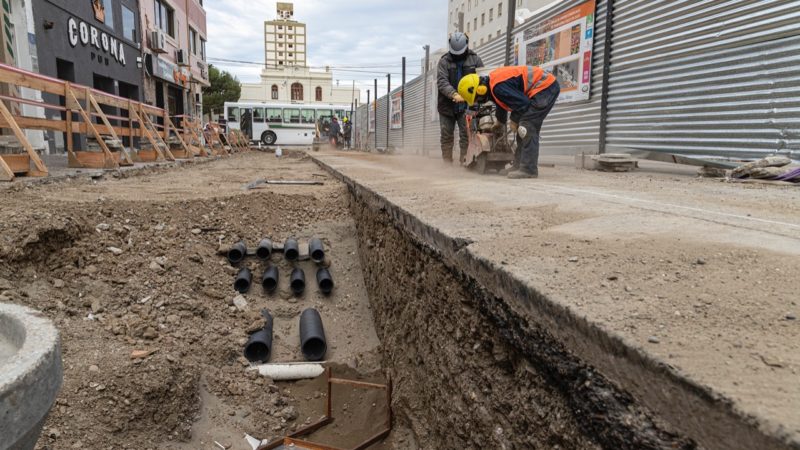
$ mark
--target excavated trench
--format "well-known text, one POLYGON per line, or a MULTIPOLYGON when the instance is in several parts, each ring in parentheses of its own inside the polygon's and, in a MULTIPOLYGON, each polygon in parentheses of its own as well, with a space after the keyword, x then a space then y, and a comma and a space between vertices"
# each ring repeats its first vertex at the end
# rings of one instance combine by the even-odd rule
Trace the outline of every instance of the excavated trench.
MULTIPOLYGON (((516 449, 530 448, 609 449, 699 449, 693 441, 673 432, 627 393, 618 389, 602 375, 572 355, 545 330, 513 311, 505 300, 496 296, 443 257, 442 253, 419 238, 419 229, 412 233, 408 222, 414 220, 373 193, 350 183, 351 209, 357 228, 360 256, 383 354, 383 364, 392 375, 394 386, 393 409, 400 424, 412 429, 420 448, 483 448, 516 449)), ((468 243, 451 242, 457 248, 468 243)))

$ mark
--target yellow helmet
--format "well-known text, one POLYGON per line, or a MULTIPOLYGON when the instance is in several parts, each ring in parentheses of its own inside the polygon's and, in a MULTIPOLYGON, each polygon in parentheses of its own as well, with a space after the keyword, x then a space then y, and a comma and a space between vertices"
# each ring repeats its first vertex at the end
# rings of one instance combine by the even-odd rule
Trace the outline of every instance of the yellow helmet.
POLYGON ((458 86, 458 94, 466 101, 469 106, 471 106, 475 103, 476 95, 486 95, 488 87, 480 85, 480 77, 476 74, 468 74, 461 79, 458 86))

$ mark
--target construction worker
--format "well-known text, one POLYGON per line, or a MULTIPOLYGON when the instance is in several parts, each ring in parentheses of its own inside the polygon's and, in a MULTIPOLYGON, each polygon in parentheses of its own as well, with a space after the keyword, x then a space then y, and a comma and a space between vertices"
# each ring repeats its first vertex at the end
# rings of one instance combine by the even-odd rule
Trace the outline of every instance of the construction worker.
POLYGON ((508 173, 508 177, 514 179, 538 177, 538 166, 540 133, 543 122, 553 107, 560 93, 560 87, 555 76, 536 66, 508 66, 494 70, 487 76, 480 77, 474 74, 464 76, 459 83, 458 92, 468 105, 493 101, 498 107, 496 116, 499 123, 494 126, 501 127, 506 124, 510 112, 510 127, 518 135, 517 157, 515 170, 508 173))
POLYGON ((344 117, 343 120, 344 124, 343 129, 343 135, 345 144, 345 148, 350 149, 351 147, 352 125, 348 117, 344 117))
POLYGON ((330 143, 334 148, 338 147, 339 140, 339 136, 341 132, 340 124, 337 116, 334 116, 331 122, 329 135, 330 143))
POLYGON ((466 105, 462 97, 457 90, 458 84, 463 76, 476 73, 478 68, 483 67, 483 63, 479 56, 468 47, 469 41, 467 34, 456 32, 449 37, 448 44, 449 51, 439 60, 437 73, 438 103, 437 108, 440 118, 440 138, 442 157, 446 163, 451 163, 453 159, 454 135, 456 123, 458 124, 460 139, 459 143, 461 160, 465 159, 468 146, 468 140, 466 124, 466 105))

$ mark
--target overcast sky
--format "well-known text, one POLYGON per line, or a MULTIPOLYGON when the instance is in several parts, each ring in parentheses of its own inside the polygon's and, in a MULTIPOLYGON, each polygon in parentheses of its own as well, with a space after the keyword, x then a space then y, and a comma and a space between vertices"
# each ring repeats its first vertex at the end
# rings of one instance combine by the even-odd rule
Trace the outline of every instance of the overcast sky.
MULTIPOLYGON (((386 73, 392 72, 392 86, 400 85, 401 56, 407 56, 407 81, 412 79, 421 72, 420 61, 424 56, 423 45, 430 44, 432 51, 446 45, 447 0, 412 0, 398 1, 380 0, 352 1, 334 0, 298 0, 294 2, 295 20, 307 23, 309 63, 311 67, 335 66, 351 66, 334 71, 334 84, 338 79, 341 85, 351 85, 354 79, 363 92, 372 86, 374 78, 378 78, 380 92, 386 89, 386 73)), ((277 2, 270 0, 206 0, 208 35, 207 52, 211 63, 234 74, 243 82, 259 82, 260 66, 215 62, 216 58, 264 63, 263 21, 275 19, 277 2)))

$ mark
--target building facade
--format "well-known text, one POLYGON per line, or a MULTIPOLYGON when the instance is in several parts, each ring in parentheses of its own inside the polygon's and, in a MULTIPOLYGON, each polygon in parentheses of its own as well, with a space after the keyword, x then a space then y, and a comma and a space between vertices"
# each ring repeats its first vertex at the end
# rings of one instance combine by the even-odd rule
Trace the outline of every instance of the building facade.
POLYGON ((305 24, 294 20, 294 7, 292 3, 278 3, 277 5, 277 16, 275 20, 265 22, 265 65, 261 73, 261 80, 257 83, 242 83, 240 102, 289 103, 315 103, 345 105, 350 105, 359 94, 352 86, 340 86, 338 81, 334 82, 331 70, 311 70, 307 63, 307 33, 305 24))
POLYGON ((306 67, 291 66, 279 68, 267 68, 262 70, 260 83, 242 83, 240 102, 293 103, 321 103, 328 104, 349 105, 353 99, 358 97, 359 92, 351 86, 339 86, 334 83, 331 71, 313 71, 306 67))
POLYGON ((294 20, 294 7, 292 3, 286 3, 278 2, 277 7, 277 16, 275 20, 265 22, 264 26, 265 40, 265 63, 267 68, 278 68, 284 66, 307 66, 307 33, 305 24, 294 20))
MULTIPOLYGON (((471 47, 476 48, 500 38, 505 35, 508 23, 508 0, 450 0, 448 5, 448 35, 456 31, 466 32, 469 36, 471 47)), ((516 0, 516 10, 524 16, 554 2, 554 0, 516 0)))
POLYGON ((145 36, 143 57, 144 69, 144 90, 143 101, 160 108, 166 108, 172 116, 184 115, 198 117, 202 117, 202 88, 209 86, 206 46, 207 38, 206 13, 201 0, 140 0, 141 26, 145 36))
MULTIPOLYGON (((37 51, 35 27, 31 2, 24 0, 7 0, 2 2, 2 32, 0 32, 0 62, 32 72, 39 72, 37 51)), ((1 85, 0 90, 2 94, 34 101, 42 101, 41 92, 35 90, 6 85, 1 85)), ((10 103, 9 106, 12 114, 21 114, 28 117, 37 117, 44 118, 44 111, 34 106, 22 104, 10 103)), ((28 140, 34 148, 42 150, 50 150, 46 147, 43 132, 38 130, 24 130, 28 140)))
MULTIPOLYGON (((114 95, 139 101, 142 93, 142 75, 140 63, 139 1, 133 0, 32 0, 38 71, 42 74, 63 80, 91 87, 114 95)), ((45 136, 48 141, 47 146, 52 150, 64 148, 65 134, 48 132, 45 136)), ((76 148, 81 148, 85 143, 80 139, 76 139, 76 148)), ((47 115, 61 115, 59 112, 48 111, 47 115)), ((110 114, 118 113, 109 109, 110 114)))

